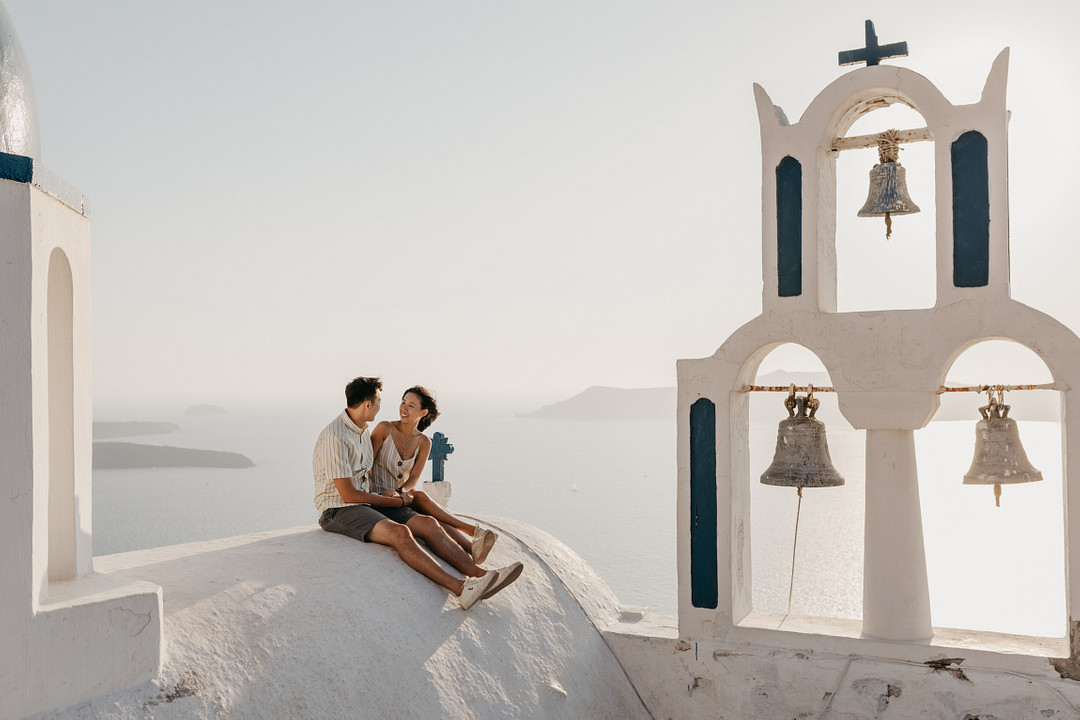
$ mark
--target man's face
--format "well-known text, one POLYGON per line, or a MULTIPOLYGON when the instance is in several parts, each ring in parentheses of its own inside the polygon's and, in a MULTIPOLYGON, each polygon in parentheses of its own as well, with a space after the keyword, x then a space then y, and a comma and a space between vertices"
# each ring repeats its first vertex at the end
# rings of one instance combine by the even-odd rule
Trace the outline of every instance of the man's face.
POLYGON ((374 400, 364 404, 367 408, 367 414, 364 421, 369 422, 373 421, 377 415, 381 407, 381 395, 380 391, 376 390, 374 400))

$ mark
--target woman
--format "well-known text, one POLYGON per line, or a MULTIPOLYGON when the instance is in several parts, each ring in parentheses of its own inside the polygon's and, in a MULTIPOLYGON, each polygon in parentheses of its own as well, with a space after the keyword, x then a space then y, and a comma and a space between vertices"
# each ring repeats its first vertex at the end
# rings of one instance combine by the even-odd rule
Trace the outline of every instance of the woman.
POLYGON ((421 491, 415 490, 430 452, 431 441, 423 432, 439 415, 436 401, 431 392, 421 386, 414 386, 403 394, 399 410, 400 420, 380 422, 371 433, 371 438, 375 459, 370 475, 370 492, 390 497, 403 497, 405 505, 416 511, 433 517, 441 523, 447 532, 472 558, 478 566, 485 560, 498 537, 494 532, 466 522, 455 516, 421 491))

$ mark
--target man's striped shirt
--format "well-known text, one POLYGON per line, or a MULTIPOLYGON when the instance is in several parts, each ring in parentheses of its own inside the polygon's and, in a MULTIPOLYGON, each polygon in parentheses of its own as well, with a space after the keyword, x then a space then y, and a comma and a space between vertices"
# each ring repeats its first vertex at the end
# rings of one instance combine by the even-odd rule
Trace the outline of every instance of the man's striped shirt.
POLYGON ((344 410, 341 415, 328 425, 320 434, 313 451, 314 497, 315 506, 320 513, 330 508, 343 507, 350 504, 343 501, 333 481, 338 478, 350 478, 356 490, 370 492, 369 472, 373 464, 374 454, 367 425, 357 426, 344 410))

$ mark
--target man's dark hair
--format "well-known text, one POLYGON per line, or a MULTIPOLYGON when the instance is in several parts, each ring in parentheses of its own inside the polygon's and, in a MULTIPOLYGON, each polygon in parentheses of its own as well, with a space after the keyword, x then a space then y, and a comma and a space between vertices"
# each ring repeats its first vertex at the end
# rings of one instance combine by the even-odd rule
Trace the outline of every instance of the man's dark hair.
POLYGON ((382 384, 380 379, 376 377, 357 377, 347 384, 345 392, 348 407, 353 408, 357 407, 366 401, 374 401, 377 392, 382 389, 382 384))

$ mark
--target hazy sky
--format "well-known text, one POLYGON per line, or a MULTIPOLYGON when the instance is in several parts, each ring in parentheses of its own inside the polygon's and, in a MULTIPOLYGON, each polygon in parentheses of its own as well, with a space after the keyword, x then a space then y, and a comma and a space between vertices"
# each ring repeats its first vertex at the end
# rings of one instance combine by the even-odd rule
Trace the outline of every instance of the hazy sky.
MULTIPOLYGON (((44 164, 92 199, 95 394, 99 404, 160 398, 166 404, 339 395, 344 381, 357 374, 382 374, 394 391, 420 381, 453 398, 514 397, 528 409, 598 384, 632 387, 674 385, 676 358, 709 356, 733 330, 760 313, 760 147, 752 84, 759 81, 794 122, 817 92, 842 73, 835 54, 863 45, 863 21, 875 19, 881 43, 908 41, 912 56, 894 61, 925 75, 956 103, 977 101, 993 59, 1011 46, 1009 88, 1013 296, 1080 329, 1072 269, 1080 262, 1076 136, 1080 75, 1080 2, 774 2, 770 3, 579 1, 505 2, 309 2, 5 0, 31 64, 39 106, 44 164)), ((885 243, 880 220, 856 220, 874 154, 840 156, 840 309, 932 305, 932 181, 926 145, 901 155, 921 215, 897 219, 893 239, 885 243)))

